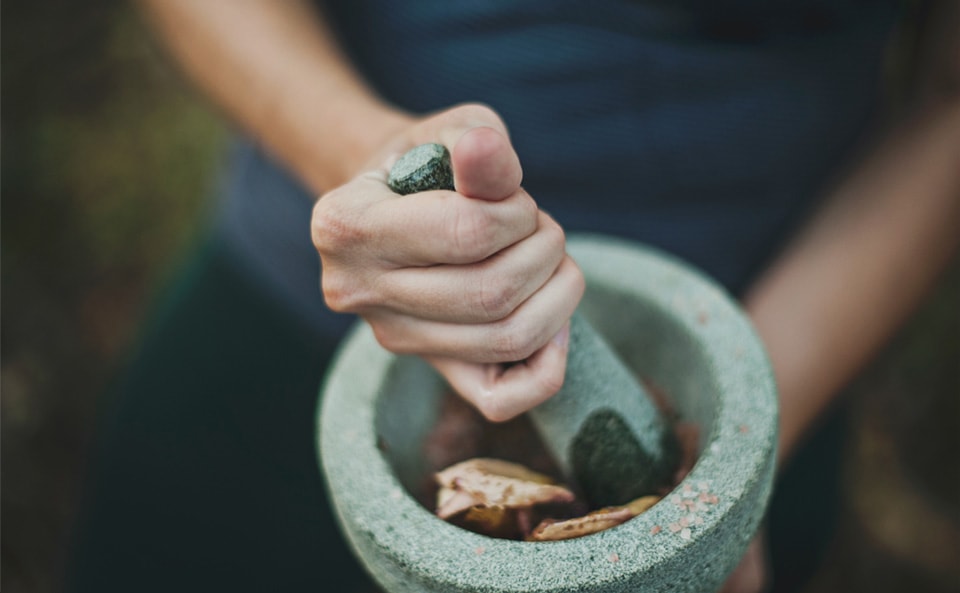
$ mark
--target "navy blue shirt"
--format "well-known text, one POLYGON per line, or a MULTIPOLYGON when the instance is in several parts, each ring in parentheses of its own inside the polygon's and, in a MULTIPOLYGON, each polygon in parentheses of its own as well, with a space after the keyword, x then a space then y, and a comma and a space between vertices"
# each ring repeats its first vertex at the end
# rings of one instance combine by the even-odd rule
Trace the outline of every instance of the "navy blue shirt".
MULTIPOLYGON (((568 231, 602 232, 630 238, 670 251, 710 274, 735 294, 741 292, 784 242, 851 157, 877 112, 883 60, 898 13, 893 2, 748 1, 660 2, 550 0, 419 1, 347 0, 326 3, 324 10, 354 64, 383 98, 407 110, 424 113, 469 101, 486 102, 504 116, 523 167, 525 189, 568 231)), ((235 151, 222 219, 228 238, 260 278, 317 328, 339 334, 351 320, 325 310, 318 290, 319 262, 308 237, 312 196, 255 145, 243 143, 235 151)))

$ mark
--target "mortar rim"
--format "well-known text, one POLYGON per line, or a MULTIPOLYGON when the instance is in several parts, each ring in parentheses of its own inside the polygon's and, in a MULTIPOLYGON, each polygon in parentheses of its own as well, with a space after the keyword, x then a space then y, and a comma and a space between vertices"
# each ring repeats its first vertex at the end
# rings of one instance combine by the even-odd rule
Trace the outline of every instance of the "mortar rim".
MULTIPOLYGON (((463 574, 472 572, 483 581, 482 565, 497 562, 496 577, 487 586, 502 585, 507 573, 519 590, 553 590, 545 580, 529 578, 529 550, 561 563, 571 557, 594 556, 597 549, 624 548, 624 541, 632 542, 635 551, 660 552, 645 555, 616 552, 621 559, 630 555, 630 562, 609 563, 602 571, 578 570, 558 576, 567 591, 581 585, 620 581, 695 548, 699 540, 670 537, 654 546, 642 546, 655 524, 665 527, 677 511, 664 500, 644 514, 616 528, 575 540, 539 543, 495 539, 466 531, 435 518, 404 490, 377 447, 373 415, 383 386, 375 380, 401 359, 381 349, 367 326, 356 327, 338 352, 323 389, 324 399, 318 410, 319 445, 323 469, 329 478, 331 499, 355 549, 361 542, 356 538, 366 538, 399 566, 430 564, 435 581, 455 591, 464 586, 463 574), (336 397, 344 389, 356 391, 358 381, 367 381, 368 400, 348 411, 336 397), (402 517, 377 515, 386 499, 402 517), (344 483, 370 498, 340 496, 344 483), (348 361, 355 367, 349 386, 344 384, 348 361), (356 471, 364 464, 377 471, 356 471), (336 454, 350 463, 337 463, 336 454), (335 421, 347 422, 333 430, 335 421), (473 553, 483 547, 483 555, 473 553)), ((727 397, 719 402, 716 429, 708 438, 699 462, 671 495, 692 484, 695 488, 722 479, 731 499, 719 501, 713 514, 708 516, 702 529, 705 533, 716 527, 716 519, 725 515, 770 472, 758 470, 772 463, 776 440, 776 394, 768 359, 750 323, 722 288, 676 257, 629 241, 591 235, 572 235, 567 242, 574 259, 595 264, 598 256, 608 264, 582 266, 589 281, 612 281, 634 286, 646 299, 676 313, 686 331, 700 340, 719 340, 724 347, 737 346, 738 350, 708 347, 709 360, 715 367, 732 364, 742 373, 713 373, 727 397), (766 422, 756 423, 745 434, 731 416, 744 412, 745 398, 730 399, 745 385, 753 385, 760 393, 766 422), (650 274, 677 284, 675 289, 686 295, 693 285, 696 302, 685 303, 669 290, 649 292, 650 274), (641 266, 648 277, 632 280, 621 273, 624 263, 641 266), (715 322, 704 326, 696 318, 704 305, 715 322), (753 476, 754 480, 738 480, 737 476, 753 476), (689 316, 678 310, 690 305, 689 316)), ((470 586, 482 589, 482 581, 470 586)))

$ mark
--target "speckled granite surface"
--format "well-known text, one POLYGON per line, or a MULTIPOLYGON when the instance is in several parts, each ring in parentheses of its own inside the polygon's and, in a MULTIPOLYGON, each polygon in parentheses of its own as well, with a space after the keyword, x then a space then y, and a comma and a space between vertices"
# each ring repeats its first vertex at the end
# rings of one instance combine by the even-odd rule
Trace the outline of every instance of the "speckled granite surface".
POLYGON ((676 260, 628 243, 596 237, 571 237, 567 248, 585 272, 588 288, 580 311, 636 373, 664 392, 683 420, 697 423, 701 429, 700 457, 690 474, 663 500, 647 512, 615 528, 579 539, 539 543, 500 540, 472 533, 439 520, 408 493, 425 479, 420 442, 435 420, 443 381, 420 359, 394 356, 380 348, 367 326, 358 326, 343 346, 325 384, 318 422, 321 459, 338 517, 353 548, 375 579, 389 592, 536 592, 714 591, 737 563, 763 516, 772 483, 777 423, 776 393, 767 359, 749 323, 722 291, 676 260))

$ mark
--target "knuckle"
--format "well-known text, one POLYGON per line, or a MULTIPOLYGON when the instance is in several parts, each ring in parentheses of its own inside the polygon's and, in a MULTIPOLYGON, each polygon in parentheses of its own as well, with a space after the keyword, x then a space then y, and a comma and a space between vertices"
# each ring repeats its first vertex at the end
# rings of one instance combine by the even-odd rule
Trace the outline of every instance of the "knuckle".
POLYGON ((552 252, 565 252, 566 239, 564 230, 554 219, 542 211, 538 211, 537 227, 536 231, 539 237, 546 242, 552 252))
POLYGON ((576 296, 576 302, 580 300, 585 292, 586 288, 586 281, 583 273, 579 266, 568 256, 567 259, 569 260, 571 269, 571 279, 572 289, 571 294, 576 296))
POLYGON ((492 350, 500 362, 506 362, 519 361, 527 358, 536 351, 538 344, 536 335, 526 322, 510 317, 498 323, 500 327, 492 341, 492 350))
POLYGON ((405 348, 405 342, 400 339, 396 332, 392 331, 383 324, 371 322, 368 320, 377 341, 383 348, 391 352, 398 354, 409 353, 405 348))
POLYGON ((331 310, 341 313, 369 313, 385 300, 382 291, 376 284, 365 279, 367 275, 355 270, 346 269, 332 265, 323 265, 321 272, 321 290, 325 303, 331 310))
POLYGON ((491 248, 492 238, 494 234, 494 226, 488 218, 477 210, 456 208, 453 211, 453 223, 449 225, 450 233, 450 255, 452 259, 466 263, 478 261, 487 257, 491 248))
POLYGON ((586 288, 586 282, 583 273, 579 267, 575 265, 575 278, 574 276, 575 287, 577 291, 578 299, 583 296, 586 288))
POLYGON ((542 394, 550 396, 560 391, 564 383, 565 376, 564 369, 560 368, 559 370, 553 368, 551 372, 541 374, 536 377, 536 384, 542 394))
POLYGON ((353 283, 348 281, 345 275, 331 272, 324 272, 321 277, 321 288, 324 300, 328 307, 335 312, 344 313, 356 312, 361 309, 364 300, 360 296, 360 292, 353 283))
POLYGON ((336 254, 358 243, 363 240, 364 234, 361 226, 357 225, 338 199, 340 190, 334 190, 319 200, 314 207, 311 220, 311 235, 314 246, 322 254, 336 254))
POLYGON ((345 313, 349 312, 349 307, 342 291, 332 287, 330 282, 323 278, 321 283, 323 298, 325 303, 330 310, 339 313, 345 313))
POLYGON ((538 228, 540 213, 539 207, 535 200, 528 194, 522 190, 518 194, 519 214, 519 218, 524 221, 528 227, 529 233, 532 233, 538 228))
POLYGON ((549 222, 544 225, 544 229, 553 248, 561 251, 565 251, 565 243, 566 239, 564 230, 558 223, 551 218, 547 217, 549 222))
POLYGON ((511 314, 516 307, 519 289, 510 278, 493 274, 486 274, 485 279, 481 282, 478 297, 479 301, 478 305, 487 320, 500 320, 511 314))

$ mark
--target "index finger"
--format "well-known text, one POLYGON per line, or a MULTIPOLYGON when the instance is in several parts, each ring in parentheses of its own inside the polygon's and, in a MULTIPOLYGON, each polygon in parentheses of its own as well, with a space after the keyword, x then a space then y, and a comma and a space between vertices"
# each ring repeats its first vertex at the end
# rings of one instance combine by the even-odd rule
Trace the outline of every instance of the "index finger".
POLYGON ((480 261, 528 237, 537 230, 539 211, 531 197, 522 189, 499 201, 478 200, 465 197, 456 192, 440 190, 397 196, 386 187, 382 172, 361 176, 328 198, 341 201, 356 200, 358 210, 341 214, 348 220, 353 220, 363 240, 362 248, 371 250, 382 262, 395 267, 422 266, 440 264, 465 264, 480 261))

